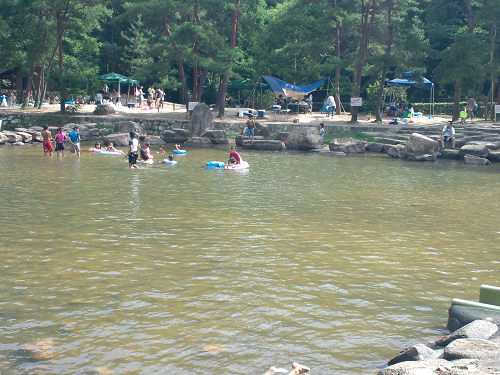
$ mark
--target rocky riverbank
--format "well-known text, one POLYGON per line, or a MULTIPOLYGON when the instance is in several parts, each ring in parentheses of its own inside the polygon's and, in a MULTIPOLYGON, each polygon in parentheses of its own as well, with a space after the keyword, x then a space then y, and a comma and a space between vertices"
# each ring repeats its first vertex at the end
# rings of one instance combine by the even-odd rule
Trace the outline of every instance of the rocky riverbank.
POLYGON ((486 309, 453 305, 449 311, 448 328, 453 332, 439 339, 431 345, 419 344, 406 348, 389 361, 387 367, 379 371, 376 375, 438 375, 479 374, 500 374, 500 311, 494 311, 486 309))

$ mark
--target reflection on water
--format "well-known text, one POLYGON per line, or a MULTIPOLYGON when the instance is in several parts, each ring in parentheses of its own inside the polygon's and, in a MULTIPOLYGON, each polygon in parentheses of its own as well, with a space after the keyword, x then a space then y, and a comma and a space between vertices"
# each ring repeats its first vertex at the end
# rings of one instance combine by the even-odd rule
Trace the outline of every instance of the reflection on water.
POLYGON ((217 374, 263 373, 270 365, 287 366, 294 360, 311 367, 316 374, 368 374, 405 346, 434 339, 444 331, 451 297, 476 299, 480 283, 497 285, 499 263, 495 254, 499 236, 497 221, 500 208, 494 203, 499 191, 499 166, 474 167, 455 162, 411 163, 375 155, 337 159, 299 152, 242 152, 251 167, 246 173, 205 169, 206 161, 227 159, 227 146, 211 150, 190 150, 175 166, 158 164, 131 171, 124 157, 83 154, 80 160, 75 157, 43 157, 41 145, 26 148, 0 147, 0 267, 0 371, 4 374, 134 373, 217 374), (36 360, 20 348, 23 343, 52 339, 52 359, 36 360))

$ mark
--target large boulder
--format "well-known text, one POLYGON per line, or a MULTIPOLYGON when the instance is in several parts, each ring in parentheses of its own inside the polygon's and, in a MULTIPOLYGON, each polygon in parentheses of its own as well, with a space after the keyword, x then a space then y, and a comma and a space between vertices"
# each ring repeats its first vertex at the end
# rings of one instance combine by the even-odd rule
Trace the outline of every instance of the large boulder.
POLYGON ((460 151, 456 149, 442 149, 441 148, 439 157, 443 159, 454 159, 456 160, 460 158, 461 157, 459 155, 460 151))
POLYGON ((98 137, 100 134, 100 129, 96 128, 91 128, 93 129, 89 129, 89 135, 93 137, 98 137))
POLYGON ((404 159, 407 157, 406 146, 407 145, 401 144, 397 144, 390 147, 387 152, 388 155, 393 157, 396 158, 404 159))
POLYGON ((278 132, 277 139, 283 141, 281 142, 285 142, 289 135, 289 132, 280 132, 279 134, 278 132))
POLYGON ((0 133, 0 145, 2 145, 8 143, 9 138, 5 135, 2 133, 0 133))
MULTIPOLYGON (((243 135, 238 135, 235 137, 235 141, 236 145, 241 146, 242 146, 244 141, 246 140, 250 140, 251 139, 249 136, 243 135)), ((264 140, 264 137, 260 136, 255 136, 253 137, 254 141, 259 140, 264 140)))
POLYGON ((22 131, 17 131, 17 134, 21 136, 24 143, 31 143, 32 141, 32 136, 26 132, 22 131))
POLYGON ((32 128, 28 129, 20 130, 22 129, 16 129, 16 131, 23 131, 26 133, 30 134, 32 138, 32 141, 41 142, 43 141, 42 134, 41 136, 41 131, 35 130, 32 128))
POLYGON ((448 360, 452 360, 469 358, 478 359, 495 358, 500 360, 500 344, 489 341, 490 340, 469 338, 470 339, 458 339, 447 346, 444 351, 444 358, 448 360))
POLYGON ((465 306, 457 305, 452 305, 449 310, 448 315, 448 320, 447 327, 450 332, 454 332, 463 327, 476 320, 487 320, 492 322, 500 326, 500 311, 491 310, 482 308, 465 306))
POLYGON ((200 137, 190 137, 184 144, 184 145, 193 147, 202 148, 210 148, 212 147, 212 143, 208 138, 200 137))
POLYGON ((494 150, 496 151, 490 151, 489 156, 488 154, 488 159, 492 162, 500 162, 500 151, 494 150))
POLYGON ((383 152, 384 150, 384 144, 376 142, 370 142, 365 144, 365 150, 371 152, 383 152))
POLYGON ((407 159, 415 161, 419 159, 418 157, 425 155, 432 155, 432 160, 436 160, 439 145, 437 141, 430 138, 424 135, 417 133, 412 133, 407 143, 407 159))
POLYGON ((191 137, 199 136, 206 130, 210 130, 214 129, 213 117, 209 107, 204 103, 198 103, 194 108, 192 113, 191 118, 187 126, 187 130, 188 130, 191 137))
POLYGON ((108 115, 115 114, 116 112, 114 108, 112 106, 108 105, 97 105, 93 113, 95 115, 108 115))
POLYGON ((494 323, 484 320, 476 320, 462 327, 448 335, 436 341, 435 344, 437 346, 446 346, 450 343, 458 339, 469 338, 489 339, 492 336, 498 331, 498 326, 494 323))
POLYGON ((330 151, 337 152, 343 152, 347 154, 365 153, 365 142, 349 137, 344 138, 338 138, 334 139, 329 143, 329 147, 330 151))
POLYGON ((270 134, 269 127, 268 125, 258 121, 256 121, 255 124, 255 135, 264 137, 264 139, 269 139, 270 134))
POLYGON ((486 158, 488 157, 490 152, 488 148, 486 143, 482 142, 479 142, 475 144, 467 144, 460 148, 460 155, 462 159, 465 155, 474 155, 482 158, 486 158))
POLYGON ((226 134, 225 131, 221 130, 207 130, 201 134, 200 137, 208 138, 213 144, 228 144, 229 142, 226 134))
POLYGON ((407 160, 410 161, 418 161, 422 162, 429 161, 435 161, 436 159, 436 157, 434 155, 430 154, 422 154, 424 155, 412 156, 407 156, 407 160))
POLYGON ((282 141, 278 140, 244 140, 242 146, 245 149, 267 150, 282 150, 282 141))
POLYGON ((405 142, 405 140, 398 140, 396 139, 379 137, 379 138, 376 139, 378 143, 394 145, 400 144, 404 144, 405 142))
POLYGON ((474 144, 478 145, 482 144, 486 145, 486 147, 490 150, 496 150, 499 148, 497 144, 493 142, 489 142, 485 141, 481 142, 477 141, 472 141, 468 143, 470 144, 474 144))
POLYGON ((488 158, 483 158, 473 155, 466 154, 464 157, 464 162, 465 164, 476 165, 487 165, 491 164, 490 160, 486 159, 488 158))
POLYGON ((145 142, 150 144, 151 145, 164 145, 165 143, 163 139, 161 137, 157 136, 147 136, 145 140, 145 142))
POLYGON ((323 139, 319 134, 318 128, 314 127, 298 127, 291 132, 285 142, 286 147, 292 149, 304 150, 308 151, 312 149, 319 149, 324 148, 324 143, 323 139))
POLYGON ((430 357, 434 354, 434 350, 433 350, 426 346, 422 344, 418 344, 407 348, 402 351, 388 362, 388 366, 398 363, 408 361, 420 361, 426 359, 430 357))
POLYGON ((133 130, 139 137, 143 137, 146 136, 146 131, 138 124, 132 121, 120 121, 122 122, 117 122, 114 126, 113 132, 116 133, 129 133, 133 130))
POLYGON ((185 129, 174 128, 170 130, 164 130, 161 134, 161 138, 167 143, 182 143, 186 142, 189 138, 189 131, 185 129))
POLYGON ((114 146, 128 146, 129 144, 130 138, 129 133, 119 133, 115 134, 110 134, 105 137, 104 138, 104 142, 105 144, 109 144, 109 142, 112 142, 114 146))
POLYGON ((445 366, 449 368, 453 367, 452 363, 444 359, 426 359, 428 360, 416 361, 410 361, 400 362, 385 368, 377 372, 377 375, 411 375, 409 374, 417 375, 415 374, 424 375, 437 375, 434 371, 440 368, 445 366))
POLYGON ((8 143, 22 142, 22 137, 16 133, 14 132, 7 131, 3 131, 2 134, 8 139, 8 143))

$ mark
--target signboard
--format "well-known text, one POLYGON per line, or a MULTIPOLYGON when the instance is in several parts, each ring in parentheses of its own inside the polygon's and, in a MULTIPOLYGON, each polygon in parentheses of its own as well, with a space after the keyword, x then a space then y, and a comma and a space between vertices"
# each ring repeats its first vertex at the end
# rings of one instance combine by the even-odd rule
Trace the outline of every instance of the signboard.
POLYGON ((194 107, 199 103, 197 102, 189 102, 189 111, 195 110, 194 109, 194 107))
POLYGON ((495 113, 500 113, 500 105, 495 105, 495 113))
POLYGON ((362 106, 362 98, 351 98, 351 106, 354 107, 358 107, 362 106))

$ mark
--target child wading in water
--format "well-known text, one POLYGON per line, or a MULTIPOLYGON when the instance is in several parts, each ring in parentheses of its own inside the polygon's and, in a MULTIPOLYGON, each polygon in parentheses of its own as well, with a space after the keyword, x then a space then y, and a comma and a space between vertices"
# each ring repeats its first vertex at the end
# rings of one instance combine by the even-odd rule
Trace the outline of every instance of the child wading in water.
POLYGON ((67 137, 64 133, 61 127, 59 129, 58 127, 58 132, 55 137, 56 143, 56 149, 57 155, 58 157, 61 151, 63 157, 64 157, 65 143, 65 141, 67 137))

